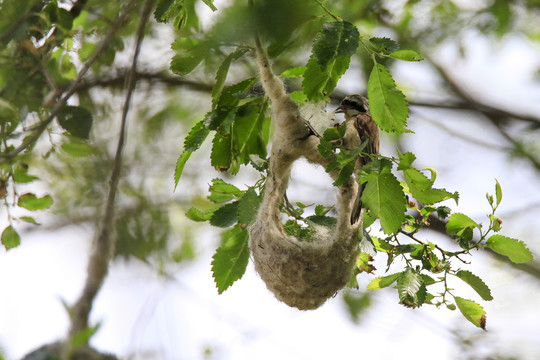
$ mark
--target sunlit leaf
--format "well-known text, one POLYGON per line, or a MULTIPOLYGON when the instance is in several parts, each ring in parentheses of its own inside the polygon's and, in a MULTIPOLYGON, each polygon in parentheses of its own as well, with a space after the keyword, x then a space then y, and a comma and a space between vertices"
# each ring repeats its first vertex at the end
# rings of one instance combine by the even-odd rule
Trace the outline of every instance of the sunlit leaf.
POLYGON ((387 287, 391 285, 400 277, 402 273, 397 273, 393 274, 381 277, 378 277, 374 279, 368 284, 367 289, 370 290, 376 290, 381 289, 387 287))
POLYGON ((512 262, 517 263, 524 263, 533 260, 533 256, 531 252, 527 247, 523 241, 496 234, 497 235, 492 235, 487 241, 485 245, 497 253, 505 256, 509 258, 512 262))
POLYGON ((457 306, 465 318, 476 326, 486 330, 486 319, 485 312, 482 306, 473 301, 459 297, 455 297, 455 299, 457 306))
POLYGON ((219 294, 223 293, 227 289, 237 280, 241 278, 245 272, 249 260, 248 235, 247 231, 236 226, 231 229, 227 230, 222 233, 222 242, 220 246, 213 257, 212 266, 212 271, 219 294))
POLYGON ((406 123, 409 112, 408 105, 404 95, 396 86, 393 78, 385 66, 377 63, 373 68, 368 81, 368 93, 370 109, 373 119, 382 130, 389 132, 403 133, 406 129, 406 123))
POLYGON ((42 210, 49 208, 53 204, 53 200, 50 195, 46 195, 42 197, 38 197, 32 193, 27 193, 20 196, 17 203, 19 206, 31 211, 42 210))
POLYGON ((482 298, 484 300, 488 301, 493 300, 489 287, 485 284, 483 280, 469 271, 461 270, 456 273, 457 278, 458 277, 471 286, 482 298))
POLYGON ((20 236, 14 228, 10 225, 10 226, 6 227, 2 233, 1 238, 2 243, 6 249, 7 250, 9 250, 16 247, 20 245, 21 240, 20 236))
POLYGON ((423 57, 416 51, 412 50, 398 50, 389 54, 389 56, 394 58, 397 59, 407 61, 422 61, 423 57))

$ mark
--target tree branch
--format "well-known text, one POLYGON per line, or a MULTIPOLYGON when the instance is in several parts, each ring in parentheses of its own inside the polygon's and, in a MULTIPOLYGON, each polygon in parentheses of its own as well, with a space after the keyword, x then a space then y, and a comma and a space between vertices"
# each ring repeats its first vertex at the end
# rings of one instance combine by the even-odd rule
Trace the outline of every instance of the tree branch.
MULTIPOLYGON (((146 0, 141 10, 139 23, 136 36, 136 43, 132 61, 131 70, 128 74, 126 95, 124 103, 121 121, 121 127, 110 182, 109 191, 101 226, 96 242, 94 246, 94 250, 89 260, 87 279, 82 294, 73 309, 72 325, 67 344, 71 344, 71 340, 88 326, 89 315, 95 297, 101 287, 108 272, 109 263, 114 253, 115 239, 113 234, 114 216, 115 209, 114 204, 119 181, 122 162, 122 153, 125 141, 127 120, 127 116, 136 82, 135 76, 138 56, 140 51, 141 44, 144 37, 144 31, 150 15, 153 4, 153 0, 146 0)), ((131 4, 137 3, 134 0, 131 4)))

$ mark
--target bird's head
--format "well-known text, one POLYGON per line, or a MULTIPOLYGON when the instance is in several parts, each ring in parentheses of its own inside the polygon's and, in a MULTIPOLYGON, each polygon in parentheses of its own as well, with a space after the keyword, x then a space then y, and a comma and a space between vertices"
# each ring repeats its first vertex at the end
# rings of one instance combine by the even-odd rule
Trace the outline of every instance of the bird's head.
POLYGON ((352 95, 349 95, 344 98, 340 104, 340 106, 334 111, 337 113, 344 113, 347 117, 351 117, 356 115, 360 113, 364 113, 369 112, 368 100, 366 97, 356 94, 352 95))

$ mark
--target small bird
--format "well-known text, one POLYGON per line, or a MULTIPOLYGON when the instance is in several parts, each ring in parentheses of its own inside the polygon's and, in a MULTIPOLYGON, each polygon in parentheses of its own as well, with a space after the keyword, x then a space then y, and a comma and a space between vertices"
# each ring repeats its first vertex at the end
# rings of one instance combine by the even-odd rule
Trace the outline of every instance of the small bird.
MULTIPOLYGON (((361 167, 371 161, 369 154, 379 154, 379 128, 372 119, 369 110, 368 99, 362 95, 354 95, 349 95, 344 98, 335 112, 338 113, 344 113, 346 130, 343 140, 343 147, 348 150, 360 147, 363 142, 368 138, 368 143, 363 151, 366 155, 358 157, 354 171, 356 174, 361 167)), ((351 215, 351 224, 356 223, 359 219, 362 206, 361 198, 365 184, 359 186, 357 197, 351 215)))

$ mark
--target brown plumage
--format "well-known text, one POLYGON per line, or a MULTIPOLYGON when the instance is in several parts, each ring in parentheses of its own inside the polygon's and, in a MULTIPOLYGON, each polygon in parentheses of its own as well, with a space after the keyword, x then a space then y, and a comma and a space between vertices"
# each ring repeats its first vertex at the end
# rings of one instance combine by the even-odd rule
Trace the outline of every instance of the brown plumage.
MULTIPOLYGON (((363 153, 370 154, 379 154, 379 128, 372 119, 369 111, 368 100, 364 96, 358 95, 349 95, 345 97, 335 112, 344 112, 346 129, 343 141, 343 147, 348 150, 351 150, 358 147, 368 138, 368 145, 364 148, 363 153)), ((364 185, 360 185, 357 197, 351 213, 351 224, 354 224, 359 218, 362 206, 361 197, 364 189, 364 185)), ((360 168, 372 159, 367 155, 357 157, 354 173, 357 173, 360 168)))

